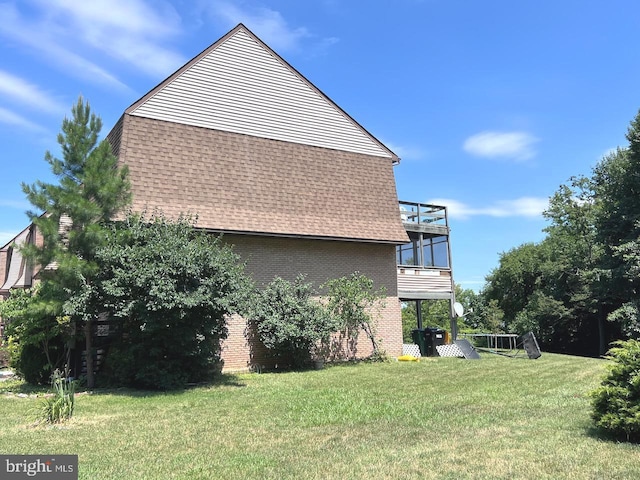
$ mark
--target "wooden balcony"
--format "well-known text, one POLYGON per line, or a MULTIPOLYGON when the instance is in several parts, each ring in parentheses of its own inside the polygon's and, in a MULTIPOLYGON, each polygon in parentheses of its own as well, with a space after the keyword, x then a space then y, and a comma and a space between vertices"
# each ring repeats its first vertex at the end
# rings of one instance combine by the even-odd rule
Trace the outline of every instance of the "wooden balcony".
POLYGON ((403 300, 451 299, 453 294, 453 284, 451 271, 446 269, 436 269, 405 267, 400 266, 397 269, 398 293, 398 297, 403 300))

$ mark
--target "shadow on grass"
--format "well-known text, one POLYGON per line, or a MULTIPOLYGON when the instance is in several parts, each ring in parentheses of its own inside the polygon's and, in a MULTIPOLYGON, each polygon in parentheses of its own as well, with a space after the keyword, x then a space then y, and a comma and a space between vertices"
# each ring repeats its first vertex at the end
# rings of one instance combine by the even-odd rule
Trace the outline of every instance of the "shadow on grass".
POLYGON ((586 428, 586 435, 591 438, 611 443, 623 444, 636 445, 640 444, 640 435, 632 436, 628 438, 626 435, 616 435, 603 429, 597 427, 593 425, 586 428))
POLYGON ((50 387, 46 385, 36 385, 30 384, 17 377, 11 377, 0 381, 0 394, 12 393, 15 394, 44 394, 50 392, 50 387))
POLYGON ((179 395, 189 391, 201 388, 234 387, 238 388, 245 387, 246 383, 242 382, 238 376, 234 374, 221 374, 216 376, 213 380, 199 383, 189 384, 181 388, 169 390, 162 390, 140 389, 125 387, 100 387, 92 390, 92 395, 98 395, 103 394, 125 396, 138 398, 143 397, 166 396, 179 395))
MULTIPOLYGON (((124 387, 97 387, 93 389, 87 389, 84 385, 79 385, 76 390, 76 394, 83 394, 90 391, 92 395, 99 395, 103 394, 136 397, 146 397, 174 395, 178 395, 188 391, 200 388, 233 387, 241 388, 246 386, 246 383, 242 382, 238 376, 233 374, 220 374, 214 379, 210 381, 186 385, 185 387, 172 390, 147 390, 124 387)), ((32 385, 21 379, 14 377, 0 381, 0 394, 12 393, 13 394, 43 395, 51 392, 50 386, 38 385, 32 385)))
POLYGON ((281 366, 277 365, 269 367, 263 366, 254 369, 252 373, 263 374, 275 374, 298 373, 303 373, 338 368, 352 367, 357 365, 368 364, 378 364, 391 363, 391 361, 386 362, 384 361, 364 358, 362 359, 352 359, 338 360, 326 362, 321 366, 317 366, 313 364, 302 366, 281 366))
POLYGON ((118 395, 137 398, 142 397, 148 397, 180 395, 186 392, 200 388, 233 387, 239 388, 246 387, 246 383, 242 382, 237 375, 224 373, 217 376, 212 380, 205 382, 194 383, 188 384, 183 387, 170 390, 146 390, 137 388, 123 387, 100 387, 92 390, 92 395, 118 395))

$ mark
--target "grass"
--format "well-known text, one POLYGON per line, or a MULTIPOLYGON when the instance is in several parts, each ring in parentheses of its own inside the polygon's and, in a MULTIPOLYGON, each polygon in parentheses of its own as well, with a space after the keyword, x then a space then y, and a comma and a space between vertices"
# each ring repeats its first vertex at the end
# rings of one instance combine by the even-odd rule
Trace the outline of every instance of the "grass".
MULTIPOLYGON (((640 479, 640 446, 601 439, 591 428, 589 393, 599 382, 604 371, 604 360, 546 354, 538 360, 514 359, 486 354, 480 362, 451 358, 424 359, 419 363, 364 364, 340 366, 302 373, 226 375, 222 382, 177 393, 153 393, 127 390, 103 391, 77 397, 74 417, 64 425, 49 427, 34 426, 27 416, 36 399, 0 394, 2 425, 0 432, 0 453, 27 454, 79 454, 80 479, 146 479, 169 478, 194 479, 298 478, 347 479, 351 478, 534 479, 640 479)), ((0 391, 29 389, 19 382, 0 382, 0 391)))

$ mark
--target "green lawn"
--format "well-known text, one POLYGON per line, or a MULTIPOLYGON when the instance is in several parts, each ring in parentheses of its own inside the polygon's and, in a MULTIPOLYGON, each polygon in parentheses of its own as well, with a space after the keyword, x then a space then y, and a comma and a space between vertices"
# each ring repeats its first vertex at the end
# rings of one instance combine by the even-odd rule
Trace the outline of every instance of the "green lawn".
MULTIPOLYGON (((182 478, 186 479, 377 478, 401 479, 422 478, 640 479, 640 446, 601 439, 590 428, 588 392, 599 383, 606 363, 602 360, 545 354, 539 360, 515 359, 486 354, 479 362, 453 358, 424 359, 419 363, 365 364, 329 367, 324 370, 298 373, 226 376, 222 383, 177 393, 101 392, 77 397, 77 410, 71 422, 59 427, 34 427, 27 415, 38 400, 0 393, 1 428, 0 453, 29 454, 79 454, 80 479, 149 479, 182 478)), ((0 383, 0 391, 21 388, 15 383, 0 383)))

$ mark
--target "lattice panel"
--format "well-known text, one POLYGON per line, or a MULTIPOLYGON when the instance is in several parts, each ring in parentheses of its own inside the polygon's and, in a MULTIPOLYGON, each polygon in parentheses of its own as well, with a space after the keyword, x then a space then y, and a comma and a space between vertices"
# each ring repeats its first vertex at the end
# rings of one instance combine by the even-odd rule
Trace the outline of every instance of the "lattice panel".
POLYGON ((418 345, 414 344, 403 344, 402 353, 404 355, 410 355, 417 358, 421 358, 421 355, 420 350, 418 345))
POLYGON ((458 346, 454 344, 448 345, 436 345, 436 349, 438 353, 441 357, 464 357, 463 353, 458 346))

